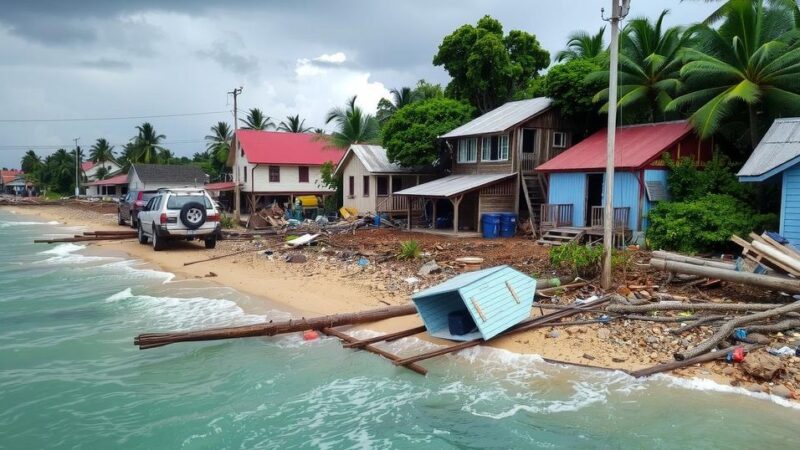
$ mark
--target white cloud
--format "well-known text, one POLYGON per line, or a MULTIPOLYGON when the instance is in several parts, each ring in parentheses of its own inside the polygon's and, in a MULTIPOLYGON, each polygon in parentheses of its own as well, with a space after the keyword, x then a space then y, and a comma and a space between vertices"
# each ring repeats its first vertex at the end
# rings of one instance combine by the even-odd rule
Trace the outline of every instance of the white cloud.
POLYGON ((347 61, 346 55, 342 52, 338 52, 333 54, 323 54, 315 58, 314 57, 314 61, 333 64, 339 64, 343 63, 347 61))

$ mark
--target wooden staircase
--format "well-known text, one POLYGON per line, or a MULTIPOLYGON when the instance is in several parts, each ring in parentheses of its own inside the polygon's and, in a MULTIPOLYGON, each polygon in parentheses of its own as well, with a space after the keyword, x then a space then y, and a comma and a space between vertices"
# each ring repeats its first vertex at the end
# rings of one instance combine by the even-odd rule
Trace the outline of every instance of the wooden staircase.
POLYGON ((546 231, 542 237, 536 243, 554 246, 559 246, 566 243, 579 241, 584 236, 585 231, 581 229, 571 228, 553 228, 546 231))
POLYGON ((522 186, 527 208, 530 214, 530 221, 535 237, 538 229, 538 225, 541 221, 541 210, 540 205, 547 202, 547 179, 543 174, 535 173, 522 173, 522 186))

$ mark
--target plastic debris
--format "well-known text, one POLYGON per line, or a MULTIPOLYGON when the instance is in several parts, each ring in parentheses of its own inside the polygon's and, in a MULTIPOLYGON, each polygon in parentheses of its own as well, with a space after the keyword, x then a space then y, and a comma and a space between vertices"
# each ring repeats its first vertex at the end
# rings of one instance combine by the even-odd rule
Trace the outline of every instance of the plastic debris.
POLYGON ((360 267, 365 267, 369 265, 369 260, 365 257, 361 256, 357 262, 357 263, 359 266, 360 267))
POLYGON ((787 346, 782 347, 777 349, 773 348, 767 348, 767 352, 773 355, 778 356, 785 357, 792 356, 796 356, 797 350, 791 348, 787 346))

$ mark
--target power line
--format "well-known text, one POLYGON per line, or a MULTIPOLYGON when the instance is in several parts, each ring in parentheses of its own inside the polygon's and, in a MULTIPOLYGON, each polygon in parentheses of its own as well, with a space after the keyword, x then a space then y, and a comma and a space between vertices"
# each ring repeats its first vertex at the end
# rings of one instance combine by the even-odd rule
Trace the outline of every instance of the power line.
MULTIPOLYGON (((0 145, 0 150, 9 150, 32 149, 54 149, 69 148, 73 146, 73 144, 62 144, 58 145, 54 144, 47 144, 43 145, 0 145)), ((179 145, 188 144, 207 143, 208 141, 204 139, 197 140, 189 139, 184 140, 178 140, 158 143, 161 145, 179 145)), ((127 144, 109 143, 109 145, 116 146, 123 146, 127 144)))
POLYGON ((96 121, 132 120, 157 118, 180 117, 185 117, 209 115, 221 114, 225 113, 228 114, 232 111, 216 111, 189 113, 167 114, 154 115, 134 116, 112 117, 78 118, 64 118, 58 119, 54 118, 46 119, 0 119, 0 123, 26 123, 49 122, 73 122, 96 121))

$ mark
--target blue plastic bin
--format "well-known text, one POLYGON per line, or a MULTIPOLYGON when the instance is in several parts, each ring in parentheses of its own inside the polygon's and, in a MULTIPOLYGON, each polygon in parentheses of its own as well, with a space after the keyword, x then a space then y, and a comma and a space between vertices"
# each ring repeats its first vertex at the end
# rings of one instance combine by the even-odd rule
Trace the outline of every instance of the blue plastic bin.
POLYGON ((487 239, 498 238, 500 234, 500 224, 501 218, 500 214, 494 213, 488 213, 482 215, 481 223, 483 235, 483 237, 487 239))
POLYGON ((517 223, 517 218, 516 214, 512 213, 501 213, 500 222, 500 237, 507 238, 513 237, 516 233, 517 223))

